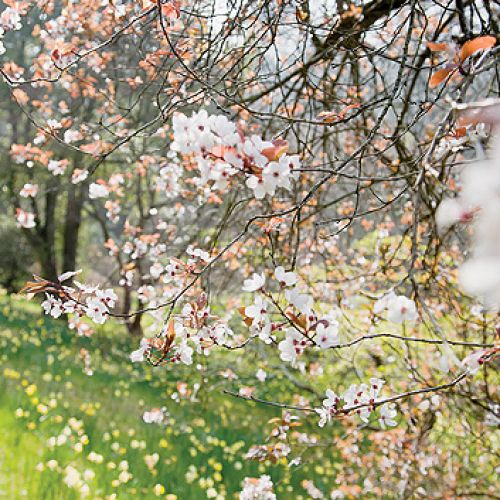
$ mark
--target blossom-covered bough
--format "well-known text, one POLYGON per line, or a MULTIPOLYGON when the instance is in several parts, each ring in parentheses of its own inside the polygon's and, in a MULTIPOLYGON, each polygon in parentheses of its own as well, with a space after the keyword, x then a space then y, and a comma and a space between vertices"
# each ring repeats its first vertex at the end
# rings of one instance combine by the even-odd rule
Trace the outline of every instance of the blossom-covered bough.
MULTIPOLYGON (((10 2, 0 16, 1 75, 12 98, 6 113, 11 132, 8 202, 15 220, 36 252, 41 276, 25 286, 27 294, 44 293, 43 310, 56 318, 67 314, 70 326, 83 336, 108 320, 123 322, 133 335, 130 361, 173 370, 178 362, 199 369, 198 359, 222 359, 227 350, 238 354, 243 362, 232 370, 245 372, 245 361, 255 368, 255 385, 239 386, 236 377, 223 389, 229 395, 247 401, 274 406, 285 411, 272 441, 249 451, 248 459, 279 459, 326 445, 296 431, 294 417, 336 430, 340 441, 360 441, 368 434, 384 450, 382 434, 414 452, 404 469, 388 456, 381 468, 397 470, 400 495, 430 494, 415 476, 428 456, 436 452, 435 442, 428 440, 430 412, 482 433, 487 416, 495 412, 494 375, 499 300, 498 182, 499 152, 491 146, 499 120, 498 87, 498 7, 491 2, 384 1, 354 2, 228 2, 146 0, 142 2, 61 2, 58 9, 39 1, 10 2), (83 227, 97 228, 103 252, 95 256, 77 254, 83 227), (290 383, 289 397, 275 401, 264 388, 276 375, 290 383), (77 263, 85 268, 86 285, 75 280, 77 263), (29 34, 29 47, 15 52, 15 44, 29 34), (469 247, 474 257, 461 264, 469 247)), ((266 475, 245 481, 241 498, 275 498, 270 480, 266 475)), ((367 495, 377 479, 368 472, 345 480, 367 495)), ((440 479, 432 484, 441 495, 459 495, 461 486, 440 479)), ((162 423, 164 410, 147 413, 145 422, 162 423)), ((312 482, 306 489, 318 494, 312 482)))

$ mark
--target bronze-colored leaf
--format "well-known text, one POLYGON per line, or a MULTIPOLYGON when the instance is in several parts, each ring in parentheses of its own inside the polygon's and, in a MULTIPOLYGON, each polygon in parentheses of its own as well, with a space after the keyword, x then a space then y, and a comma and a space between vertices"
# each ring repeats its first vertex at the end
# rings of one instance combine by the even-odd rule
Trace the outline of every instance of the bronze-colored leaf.
POLYGON ((445 51, 448 49, 448 45, 447 43, 443 43, 433 42, 430 41, 426 43, 430 51, 434 52, 438 52, 445 51))
POLYGON ((496 37, 492 36, 483 36, 468 41, 463 45, 459 55, 460 62, 464 62, 463 61, 477 52, 483 50, 493 47, 496 43, 496 37))
POLYGON ((453 70, 450 68, 444 68, 435 72, 431 77, 429 82, 429 86, 430 88, 434 88, 441 84, 452 72, 453 70))

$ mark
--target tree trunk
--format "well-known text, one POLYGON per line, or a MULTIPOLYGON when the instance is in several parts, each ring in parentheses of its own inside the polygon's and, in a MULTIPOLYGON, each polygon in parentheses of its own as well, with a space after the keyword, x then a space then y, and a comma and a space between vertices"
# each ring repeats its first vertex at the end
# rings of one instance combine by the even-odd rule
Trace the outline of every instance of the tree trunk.
POLYGON ((128 331, 132 336, 143 337, 143 331, 141 323, 141 320, 142 314, 137 314, 126 322, 127 329, 128 331))
MULTIPOLYGON (((127 318, 125 323, 128 331, 131 335, 136 336, 143 336, 143 331, 141 323, 142 314, 138 314, 131 318, 127 318)), ((129 314, 131 310, 132 303, 131 288, 127 286, 123 286, 124 294, 123 303, 122 314, 129 314)))
POLYGON ((57 193, 59 182, 53 182, 48 185, 45 201, 45 222, 39 234, 41 240, 38 254, 40 257, 40 264, 42 268, 44 278, 55 281, 58 275, 57 266, 55 244, 56 220, 57 193))
POLYGON ((63 265, 62 270, 63 272, 76 270, 76 266, 78 247, 78 239, 81 222, 81 217, 84 197, 82 187, 77 187, 72 184, 69 188, 68 192, 65 223, 64 230, 63 265))

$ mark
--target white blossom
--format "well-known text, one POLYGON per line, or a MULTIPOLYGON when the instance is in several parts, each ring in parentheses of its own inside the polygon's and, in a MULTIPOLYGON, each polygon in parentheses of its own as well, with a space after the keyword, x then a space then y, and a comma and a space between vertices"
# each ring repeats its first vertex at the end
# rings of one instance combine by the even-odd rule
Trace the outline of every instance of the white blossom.
POLYGON ((339 334, 339 325, 337 321, 329 319, 331 320, 325 320, 319 321, 316 330, 316 334, 314 338, 316 345, 322 349, 326 349, 339 344, 340 343, 339 334))
POLYGON ((249 188, 253 190, 255 198, 259 200, 262 199, 268 195, 275 195, 276 185, 273 180, 268 177, 252 175, 247 179, 246 184, 249 188))
POLYGON ((133 362, 140 362, 144 361, 145 353, 149 350, 150 346, 146 338, 141 339, 141 340, 139 348, 131 353, 130 356, 130 360, 133 362))
POLYGON ((59 318, 64 312, 63 304, 61 300, 54 297, 46 293, 46 298, 41 305, 45 313, 50 315, 55 318, 59 318))
POLYGON ((48 170, 54 175, 60 175, 64 174, 65 171, 67 166, 67 161, 63 160, 50 160, 48 163, 48 170))
POLYGON ((84 169, 75 169, 73 172, 71 181, 73 184, 77 184, 86 180, 89 174, 88 170, 84 169))
POLYGON ((297 282, 297 275, 293 272, 286 272, 283 266, 278 266, 275 270, 275 279, 279 282, 281 286, 294 286, 297 282))
POLYGON ((165 417, 165 413, 162 409, 156 408, 152 409, 143 413, 143 421, 146 423, 160 424, 164 422, 165 417))
POLYGON ((273 484, 269 475, 263 475, 258 478, 251 478, 247 477, 244 479, 243 488, 239 495, 239 500, 276 500, 276 496, 273 491, 273 484))
POLYGON ((253 320, 251 324, 256 325, 260 322, 265 320, 267 315, 267 310, 268 304, 266 300, 260 296, 256 296, 254 300, 254 304, 245 308, 245 315, 253 320))
POLYGON ((81 140, 83 138, 81 133, 80 132, 76 130, 69 129, 64 132, 64 142, 69 143, 81 140))
POLYGON ((477 373, 483 365, 484 357, 486 353, 485 350, 479 350, 471 353, 463 359, 462 363, 470 374, 473 375, 477 373))
POLYGON ((263 170, 263 177, 268 181, 266 182, 271 183, 276 187, 281 187, 286 189, 290 189, 290 184, 291 170, 289 164, 288 157, 284 155, 277 161, 270 162, 263 170))
POLYGON ((106 197, 110 194, 108 189, 105 185, 96 183, 92 183, 89 187, 89 198, 94 199, 106 197))
POLYGON ((285 291, 285 297, 289 303, 296 307, 298 310, 304 314, 310 314, 313 303, 313 300, 311 296, 307 294, 301 293, 295 288, 293 289, 289 289, 285 291))
POLYGON ((16 211, 16 218, 19 225, 20 226, 27 229, 34 228, 36 225, 35 218, 35 214, 28 212, 18 208, 16 211))
POLYGON ((388 308, 388 320, 394 323, 403 323, 404 321, 413 322, 417 319, 417 313, 416 306, 414 301, 404 296, 395 296, 389 301, 388 308))
POLYGON ((88 297, 86 300, 86 312, 88 317, 98 324, 104 324, 108 317, 108 309, 104 303, 100 299, 96 297, 88 297))
POLYGON ((247 292, 254 292, 264 287, 265 283, 265 278, 264 274, 253 273, 251 278, 245 280, 242 289, 247 292))
POLYGON ((392 427, 397 425, 397 423, 394 419, 397 415, 397 411, 394 403, 387 403, 380 406, 379 410, 379 422, 383 430, 387 427, 392 427))
MULTIPOLYGON (((469 207, 473 207, 474 217, 474 235, 471 256, 461 267, 459 271, 459 281, 466 293, 479 297, 485 307, 492 310, 500 310, 500 219, 498 215, 500 211, 500 137, 496 137, 493 145, 491 158, 466 167, 462 174, 462 187, 460 195, 456 202, 461 207, 465 207, 466 219, 470 219, 472 214, 469 207)), ((449 207, 448 212, 452 215, 458 213, 459 209, 455 204, 455 209, 448 201, 449 207)))
POLYGON ((188 365, 192 364, 192 360, 193 348, 188 345, 187 342, 183 341, 177 348, 177 353, 180 358, 180 361, 185 364, 188 365))
POLYGON ((23 187, 19 194, 20 194, 20 196, 25 198, 30 197, 35 197, 37 194, 39 189, 37 184, 35 184, 25 183, 23 187))
POLYGON ((462 201, 458 199, 453 199, 448 199, 442 201, 436 212, 436 221, 438 228, 441 232, 447 229, 457 223, 462 222, 469 222, 472 218, 474 213, 473 209, 464 207, 462 201))
POLYGON ((114 308, 115 304, 118 299, 118 297, 112 288, 107 288, 109 289, 101 290, 97 290, 96 293, 97 298, 107 307, 114 308))
POLYGON ((294 364, 298 356, 302 354, 305 349, 310 343, 306 337, 293 328, 289 328, 286 332, 285 339, 280 342, 278 346, 280 353, 280 358, 284 361, 294 364))

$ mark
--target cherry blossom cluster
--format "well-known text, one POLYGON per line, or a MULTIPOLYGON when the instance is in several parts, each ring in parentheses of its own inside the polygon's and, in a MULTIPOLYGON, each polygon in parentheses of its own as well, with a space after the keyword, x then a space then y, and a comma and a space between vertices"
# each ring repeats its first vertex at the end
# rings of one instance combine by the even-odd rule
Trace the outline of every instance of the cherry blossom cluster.
MULTIPOLYGON (((207 252, 190 246, 186 250, 189 257, 186 262, 176 258, 170 258, 167 266, 162 261, 167 249, 164 236, 168 239, 173 230, 171 226, 167 225, 164 221, 159 221, 155 228, 158 232, 151 234, 142 234, 141 228, 130 225, 126 221, 123 233, 127 241, 122 242, 120 246, 112 239, 108 239, 105 244, 111 256, 116 256, 122 253, 128 261, 135 261, 143 259, 149 262, 149 268, 144 269, 141 278, 146 283, 138 287, 137 291, 139 300, 143 303, 148 302, 152 308, 157 304, 157 300, 163 295, 160 288, 152 285, 159 280, 165 284, 171 283, 176 286, 184 283, 186 279, 192 276, 206 265, 210 259, 207 252)), ((122 266, 119 285, 131 287, 136 276, 135 266, 122 266)))
POLYGON ((199 171, 199 176, 196 181, 199 186, 211 185, 214 190, 225 191, 228 187, 231 179, 239 175, 243 175, 247 186, 252 189, 256 199, 262 199, 267 196, 273 196, 278 188, 291 189, 291 181, 297 178, 300 161, 298 156, 285 154, 287 147, 285 141, 266 141, 256 135, 245 137, 235 124, 222 115, 208 115, 207 111, 202 109, 188 117, 181 113, 174 114, 173 129, 174 140, 171 145, 171 150, 184 155, 192 155, 199 171))
POLYGON ((40 279, 34 282, 28 283, 24 290, 28 293, 37 293, 44 292, 46 298, 41 304, 45 313, 57 319, 64 314, 73 315, 69 321, 70 328, 74 328, 81 335, 87 336, 91 334, 91 328, 81 320, 85 315, 97 324, 103 324, 108 318, 111 310, 116 304, 117 296, 113 289, 101 289, 99 285, 91 286, 74 281, 75 286, 64 285, 65 282, 77 275, 80 271, 65 272, 58 277, 58 283, 40 279))
MULTIPOLYGON (((180 182, 182 177, 182 168, 172 158, 169 162, 158 167, 158 174, 155 179, 156 189, 160 192, 164 194, 166 198, 170 199, 175 198, 181 193, 181 186, 180 182)), ((171 155, 172 151, 168 154, 171 155)))
MULTIPOLYGON (((488 137, 487 128, 484 123, 479 123, 474 126, 462 127, 458 127, 456 128, 440 140, 435 150, 434 155, 436 159, 442 159, 447 155, 451 153, 453 154, 463 150, 468 143, 473 142, 478 139, 484 139, 488 137)), ((439 172, 431 167, 429 167, 429 171, 432 175, 439 176, 439 172)))
POLYGON ((4 54, 6 50, 2 40, 5 34, 5 32, 9 31, 20 30, 22 26, 21 21, 21 16, 18 10, 12 7, 8 7, 0 13, 0 55, 4 54))
POLYGON ((183 307, 181 317, 186 338, 190 339, 195 346, 197 353, 207 354, 212 347, 219 345, 223 345, 234 335, 233 332, 225 322, 219 320, 217 316, 211 314, 208 305, 203 304, 205 297, 203 294, 197 302, 188 303, 183 307))
POLYGON ((115 173, 109 178, 107 182, 99 178, 96 182, 89 184, 89 198, 94 199, 103 198, 107 198, 111 192, 120 197, 124 194, 122 186, 124 184, 125 180, 123 175, 119 173, 115 173))
POLYGON ((123 244, 122 250, 124 254, 129 256, 133 261, 147 256, 153 258, 166 251, 166 245, 159 243, 160 235, 159 233, 147 234, 141 234, 141 229, 137 227, 134 227, 126 223, 124 232, 126 236, 130 236, 132 238, 123 244))
MULTIPOLYGON (((112 192, 118 196, 123 196, 123 190, 121 187, 124 182, 124 178, 122 174, 113 174, 107 182, 101 179, 89 185, 89 199, 107 198, 112 192)), ((16 214, 17 225, 26 229, 30 229, 36 227, 36 218, 34 213, 25 210, 17 207, 16 214)), ((50 159, 46 161, 48 171, 55 176, 62 176, 66 171, 69 165, 69 159, 54 160, 56 159, 50 159)), ((120 211, 120 205, 117 201, 107 200, 105 204, 107 218, 116 224, 120 211)), ((37 184, 26 183, 18 194, 23 198, 35 198, 38 193, 39 187, 37 184)), ((85 180, 88 176, 88 170, 84 169, 74 169, 72 176, 72 183, 76 184, 85 180)), ((16 162, 22 162, 28 159, 19 152, 13 155, 16 162)), ((29 160, 28 165, 33 162, 29 160)), ((42 162, 42 157, 38 159, 42 162)))
POLYGON ((272 444, 256 445, 252 446, 246 454, 245 459, 249 460, 253 460, 257 461, 262 462, 269 460, 274 463, 275 463, 282 458, 286 457, 290 454, 291 450, 290 446, 287 443, 280 442, 272 444))
POLYGON ((244 308, 244 314, 248 321, 252 335, 257 336, 266 343, 270 343, 276 340, 276 333, 284 331, 286 336, 278 345, 281 359, 295 365, 299 356, 310 346, 315 346, 321 349, 326 349, 340 344, 338 315, 337 311, 331 311, 327 314, 319 316, 313 311, 313 298, 298 287, 298 277, 296 273, 289 271, 285 271, 284 267, 278 266, 274 272, 274 285, 278 287, 279 291, 277 298, 265 289, 266 278, 264 274, 254 273, 251 278, 244 281, 243 290, 249 292, 262 292, 255 296, 253 304, 244 308), (271 314, 276 307, 284 320, 276 323, 271 320, 271 314), (280 307, 280 300, 284 301, 284 305, 280 307))
POLYGON ((188 365, 192 363, 192 357, 193 353, 208 355, 213 347, 225 344, 234 334, 227 324, 211 313, 206 301, 206 294, 201 294, 195 302, 191 302, 184 305, 181 312, 174 317, 158 338, 143 338, 138 349, 130 354, 130 359, 134 362, 140 362, 147 360, 154 364, 159 364, 169 362, 181 362, 188 365))
MULTIPOLYGON (((326 392, 326 397, 323 401, 322 406, 316 410, 320 418, 318 425, 322 427, 338 415, 353 412, 357 414, 364 423, 368 423, 370 416, 376 405, 379 394, 385 382, 383 379, 375 378, 370 378, 370 384, 363 383, 359 385, 353 384, 342 394, 338 395, 333 391, 329 389, 326 392)), ((379 422, 383 429, 397 425, 397 423, 394 419, 397 414, 394 404, 389 404, 385 403, 378 408, 379 422)))
POLYGON ((276 500, 276 496, 273 491, 273 484, 269 475, 263 475, 258 478, 245 477, 243 484, 243 489, 239 495, 239 500, 276 500))
POLYGON ((165 408, 154 408, 149 411, 144 412, 143 417, 143 422, 150 424, 160 424, 165 423, 166 419, 167 419, 168 415, 165 408))
POLYGON ((255 460, 261 462, 269 460, 274 463, 290 454, 291 448, 287 442, 290 431, 301 425, 298 417, 293 415, 289 412, 285 411, 282 416, 274 418, 268 422, 274 425, 270 434, 266 440, 266 444, 252 446, 245 456, 246 459, 255 460))
MULTIPOLYGON (((182 260, 175 257, 168 258, 168 264, 164 265, 161 260, 167 249, 166 244, 159 242, 160 232, 150 235, 137 235, 122 246, 122 252, 133 260, 147 257, 150 262, 149 272, 143 276, 150 281, 160 281, 164 284, 170 284, 176 287, 184 286, 187 281, 197 275, 211 260, 209 253, 201 249, 190 246, 185 250, 189 258, 182 260)), ((148 303, 150 307, 155 307, 162 295, 168 294, 167 290, 162 291, 151 284, 140 286, 137 290, 139 300, 143 303, 148 303)), ((132 286, 134 278, 134 269, 124 269, 119 285, 132 286)), ((111 255, 116 254, 121 250, 111 239, 106 245, 111 255)), ((157 229, 166 229, 163 224, 158 224, 157 229)), ((134 229, 129 227, 128 233, 134 235, 134 229)))
POLYGON ((486 308, 498 311, 500 307, 500 241, 498 236, 500 232, 500 220, 498 216, 500 208, 500 138, 496 136, 491 158, 466 167, 462 174, 462 183, 460 197, 443 201, 436 215, 438 225, 442 231, 454 224, 474 221, 474 235, 471 256, 461 267, 459 273, 459 279, 466 292, 479 298, 486 308))
MULTIPOLYGON (((140 229, 126 225, 124 233, 132 237, 122 245, 121 251, 132 260, 136 260, 147 257, 150 262, 149 271, 144 278, 156 281, 160 280, 165 284, 171 283, 176 286, 184 285, 186 281, 201 271, 211 260, 209 253, 199 248, 188 246, 186 250, 188 257, 185 261, 175 257, 168 258, 168 264, 164 264, 160 261, 167 249, 166 243, 160 242, 160 233, 148 234, 140 234, 140 229)), ((152 300, 156 293, 156 289, 149 285, 140 288, 139 296, 144 298, 143 302, 152 300)), ((134 273, 132 269, 124 272, 120 285, 132 285, 134 273)), ((109 251, 110 255, 117 255, 120 251, 120 247, 112 240, 108 240, 105 245, 109 251)), ((166 224, 160 223, 155 227, 161 232, 169 229, 166 224)))
POLYGON ((130 354, 130 360, 133 362, 142 362, 147 360, 156 365, 162 363, 173 362, 171 363, 181 362, 187 365, 192 364, 192 360, 193 348, 189 346, 186 340, 182 340, 174 345, 170 344, 165 339, 161 338, 143 338, 140 342, 139 348, 130 354))
POLYGON ((26 211, 20 208, 16 208, 16 219, 18 226, 26 229, 30 229, 36 226, 35 214, 31 212, 26 211))
POLYGON ((172 282, 175 284, 183 284, 187 278, 199 271, 210 262, 210 256, 207 251, 189 246, 186 251, 189 256, 186 262, 176 258, 170 258, 170 263, 163 269, 163 279, 165 283, 172 282))

